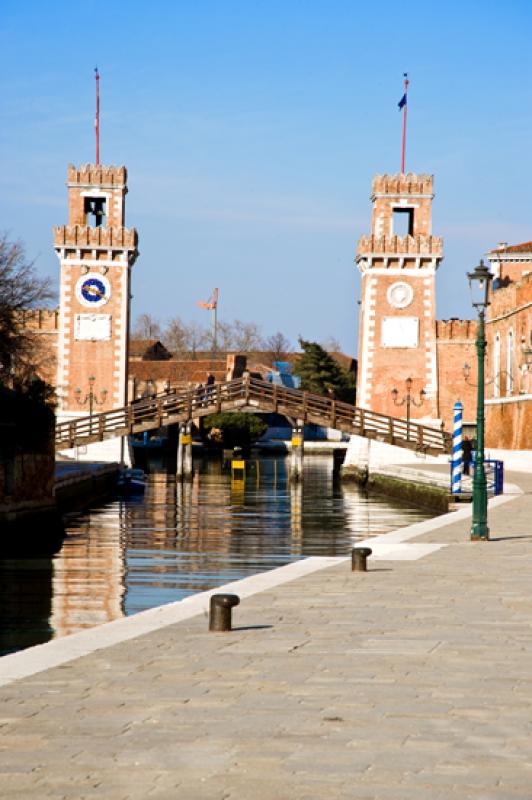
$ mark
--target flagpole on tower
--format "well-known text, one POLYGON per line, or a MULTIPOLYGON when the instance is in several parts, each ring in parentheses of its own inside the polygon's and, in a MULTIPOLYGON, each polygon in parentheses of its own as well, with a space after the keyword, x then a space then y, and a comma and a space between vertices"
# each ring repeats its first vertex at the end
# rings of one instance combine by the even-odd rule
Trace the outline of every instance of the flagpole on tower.
POLYGON ((99 85, 99 81, 100 79, 98 69, 96 66, 95 70, 96 92, 96 108, 95 125, 96 147, 96 166, 100 165, 99 164, 99 160, 100 156, 99 150, 100 118, 99 85))
POLYGON ((407 113, 407 95, 409 82, 407 73, 404 73, 404 94, 399 104, 399 108, 403 110, 403 120, 402 139, 401 162, 401 174, 405 174, 405 161, 406 139, 407 113))

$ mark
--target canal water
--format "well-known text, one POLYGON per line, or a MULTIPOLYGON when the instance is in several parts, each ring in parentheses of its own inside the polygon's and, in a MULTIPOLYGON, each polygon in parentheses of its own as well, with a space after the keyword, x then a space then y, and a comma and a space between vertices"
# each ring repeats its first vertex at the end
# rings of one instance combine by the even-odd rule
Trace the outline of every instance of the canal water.
POLYGON ((356 542, 429 517, 430 513, 386 498, 370 496, 354 485, 341 484, 332 474, 332 457, 307 457, 303 482, 294 486, 287 479, 287 458, 264 458, 250 464, 245 481, 236 481, 214 461, 197 462, 192 483, 179 484, 161 463, 151 463, 148 486, 143 497, 113 498, 104 504, 66 518, 67 535, 60 552, 48 558, 0 559, 0 655, 12 652, 159 605, 309 556, 347 556, 356 542))

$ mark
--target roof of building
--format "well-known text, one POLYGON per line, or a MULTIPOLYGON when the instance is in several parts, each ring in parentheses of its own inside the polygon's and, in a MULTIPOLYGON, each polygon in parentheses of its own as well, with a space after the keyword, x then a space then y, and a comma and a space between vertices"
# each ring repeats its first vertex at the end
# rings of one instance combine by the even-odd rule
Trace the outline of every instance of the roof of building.
POLYGON ((356 366, 356 359, 349 355, 342 352, 336 351, 331 351, 329 354, 340 366, 348 371, 354 371, 356 366))
POLYGON ((130 363, 129 370, 130 377, 141 381, 156 381, 183 382, 195 384, 205 383, 208 374, 212 373, 218 382, 225 381, 226 369, 226 364, 225 360, 188 360, 178 361, 174 360, 158 361, 138 361, 130 363))
MULTIPOLYGON (((210 353, 197 353, 195 358, 160 360, 138 359, 130 361, 129 370, 130 377, 140 381, 168 381, 172 383, 187 383, 192 384, 205 383, 207 374, 212 372, 217 382, 226 381, 227 367, 227 360, 221 353, 217 353, 214 359, 210 353)), ((268 353, 247 353, 247 369, 254 375, 261 375, 265 378, 272 368, 269 358, 260 359, 268 353)), ((355 370, 357 361, 350 356, 340 353, 331 353, 332 357, 343 367, 348 370, 355 370)), ((283 360, 293 364, 301 357, 300 353, 283 354, 283 360)))
POLYGON ((494 254, 507 253, 519 253, 521 252, 532 253, 532 241, 525 242, 513 245, 508 245, 504 243, 493 249, 489 252, 494 254))
POLYGON ((131 339, 129 343, 129 357, 133 359, 156 360, 162 360, 171 358, 171 354, 160 340, 154 339, 131 339))

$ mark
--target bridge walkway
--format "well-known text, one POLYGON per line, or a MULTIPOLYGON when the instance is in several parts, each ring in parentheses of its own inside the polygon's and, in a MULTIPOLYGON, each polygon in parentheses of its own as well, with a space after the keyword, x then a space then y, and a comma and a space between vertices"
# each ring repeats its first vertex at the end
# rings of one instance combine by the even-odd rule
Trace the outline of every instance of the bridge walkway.
POLYGON ((333 399, 278 385, 252 377, 244 377, 197 390, 171 390, 155 397, 134 401, 124 407, 59 423, 56 427, 55 446, 58 451, 122 436, 140 433, 169 425, 188 422, 214 413, 232 411, 276 412, 300 424, 312 423, 350 434, 354 434, 430 455, 437 455, 450 452, 451 435, 442 430, 367 410, 333 399))

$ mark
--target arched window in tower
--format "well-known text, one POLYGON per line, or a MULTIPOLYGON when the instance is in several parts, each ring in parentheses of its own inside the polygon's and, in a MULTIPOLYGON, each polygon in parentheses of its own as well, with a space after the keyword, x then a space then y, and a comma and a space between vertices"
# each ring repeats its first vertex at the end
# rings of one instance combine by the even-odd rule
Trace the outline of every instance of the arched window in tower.
POLYGON ((86 225, 93 227, 105 227, 106 223, 106 199, 101 197, 85 197, 85 201, 84 206, 86 225))
POLYGON ((496 398, 500 396, 500 366, 501 344, 500 335, 498 332, 495 337, 493 359, 493 396, 496 398))
POLYGON ((506 395, 511 395, 513 392, 513 340, 514 338, 512 329, 510 330, 507 337, 506 364, 506 395))

